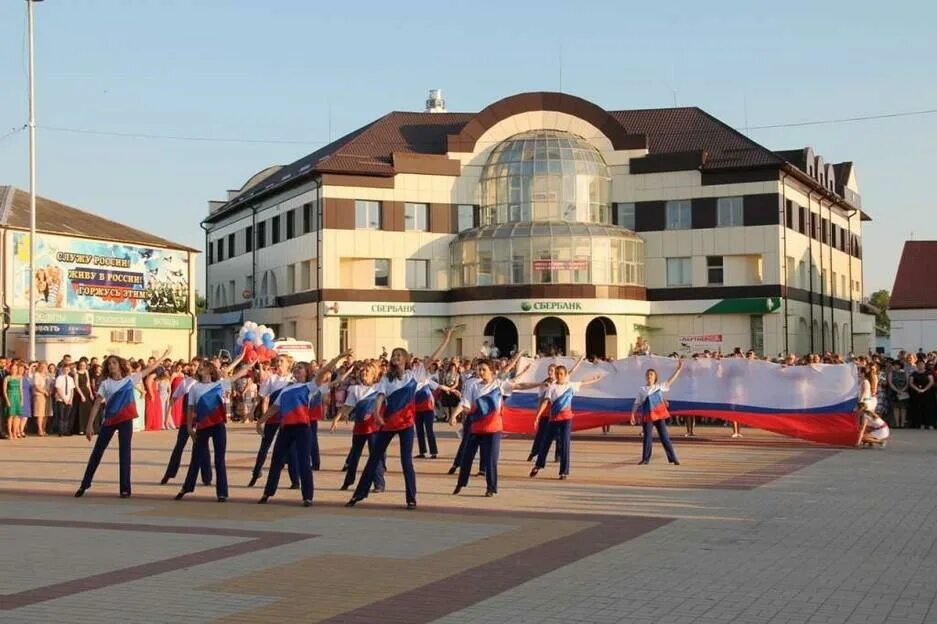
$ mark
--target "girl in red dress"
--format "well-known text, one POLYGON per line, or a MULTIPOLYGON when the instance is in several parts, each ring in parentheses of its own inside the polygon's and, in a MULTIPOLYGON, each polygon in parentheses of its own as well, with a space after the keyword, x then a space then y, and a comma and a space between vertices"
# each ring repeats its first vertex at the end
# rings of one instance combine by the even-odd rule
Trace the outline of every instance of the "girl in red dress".
POLYGON ((159 393, 156 371, 147 375, 144 381, 145 397, 145 426, 146 430, 161 430, 164 424, 163 420, 162 405, 159 393))

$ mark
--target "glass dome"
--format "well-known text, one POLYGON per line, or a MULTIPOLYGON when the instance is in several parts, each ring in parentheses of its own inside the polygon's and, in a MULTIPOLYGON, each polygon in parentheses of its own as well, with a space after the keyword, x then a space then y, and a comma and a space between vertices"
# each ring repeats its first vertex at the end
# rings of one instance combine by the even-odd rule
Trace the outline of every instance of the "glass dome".
POLYGON ((554 221, 611 223, 610 199, 611 181, 608 169, 600 152, 583 138, 569 133, 550 130, 536 130, 519 134, 502 141, 492 152, 481 174, 481 225, 528 221, 554 221))
POLYGON ((451 288, 511 284, 538 284, 547 283, 645 286, 644 242, 630 230, 616 226, 599 224, 560 222, 519 222, 484 226, 461 233, 450 245, 451 288))

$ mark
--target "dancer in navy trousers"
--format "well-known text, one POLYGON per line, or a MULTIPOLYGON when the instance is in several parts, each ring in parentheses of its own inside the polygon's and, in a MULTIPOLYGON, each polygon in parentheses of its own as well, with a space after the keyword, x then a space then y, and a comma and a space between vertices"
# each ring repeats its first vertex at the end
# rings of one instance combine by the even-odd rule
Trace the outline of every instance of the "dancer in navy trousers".
MULTIPOLYGON (((177 437, 165 472, 160 484, 164 485, 177 476, 184 450, 190 438, 185 417, 177 430, 177 437)), ((191 372, 186 366, 184 379, 178 385, 172 395, 170 407, 177 402, 181 402, 183 415, 187 413, 187 393, 196 382, 196 379, 188 374, 191 372)), ((203 484, 207 486, 211 484, 212 474, 210 463, 202 462, 200 469, 203 484)))
MULTIPOLYGON (((261 410, 262 418, 256 422, 257 433, 261 435, 261 439, 250 481, 247 487, 253 487, 262 474, 262 469, 280 424, 278 415, 267 416, 269 410, 282 390, 293 382, 291 371, 291 359, 287 356, 281 355, 276 358, 276 372, 268 375, 262 382, 259 393, 262 398, 261 410)), ((291 483, 291 489, 298 486, 297 460, 292 454, 288 460, 287 465, 291 483)))
POLYGON ((630 422, 633 426, 640 410, 643 433, 643 440, 642 459, 638 462, 639 466, 648 464, 652 455, 653 429, 657 429, 659 438, 669 462, 674 465, 680 465, 673 448, 665 421, 671 417, 662 394, 668 391, 679 376, 683 367, 683 361, 678 359, 675 371, 665 383, 659 383, 656 369, 648 369, 645 374, 646 380, 646 385, 641 387, 633 404, 630 422))
MULTIPOLYGON (((126 360, 115 355, 108 356, 104 361, 103 366, 107 376, 101 383, 98 389, 97 396, 92 406, 88 422, 93 423, 103 405, 104 412, 98 438, 90 456, 84 476, 74 497, 80 497, 91 487, 94 475, 107 448, 114 434, 117 433, 119 445, 119 494, 122 499, 131 496, 131 444, 133 428, 133 421, 137 416, 135 396, 135 386, 141 383, 144 378, 155 370, 169 354, 171 349, 167 348, 163 355, 151 365, 137 373, 131 374, 129 364, 126 360)), ((89 442, 93 437, 93 427, 89 426, 86 430, 86 436, 89 442)))
MULTIPOLYGON (((341 490, 347 490, 355 481, 357 469, 364 447, 367 446, 369 455, 373 453, 380 427, 376 423, 374 415, 377 398, 377 383, 380 377, 380 370, 376 361, 371 360, 364 364, 359 373, 359 383, 353 385, 348 388, 345 402, 338 412, 330 427, 330 431, 334 431, 338 423, 345 419, 352 420, 353 426, 351 450, 346 461, 346 473, 341 490)), ((373 493, 379 493, 385 490, 384 474, 386 469, 386 457, 375 467, 373 493)))

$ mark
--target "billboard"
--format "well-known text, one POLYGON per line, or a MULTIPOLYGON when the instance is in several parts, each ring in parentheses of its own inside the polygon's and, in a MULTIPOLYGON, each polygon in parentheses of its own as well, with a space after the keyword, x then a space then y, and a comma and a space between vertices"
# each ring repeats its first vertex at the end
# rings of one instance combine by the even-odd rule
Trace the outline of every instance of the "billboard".
POLYGON ((98 241, 43 234, 36 235, 35 278, 29 279, 29 233, 10 231, 8 242, 11 256, 12 308, 28 308, 30 295, 34 296, 38 310, 61 310, 118 312, 187 313, 189 309, 189 269, 187 252, 151 248, 114 242, 98 241))

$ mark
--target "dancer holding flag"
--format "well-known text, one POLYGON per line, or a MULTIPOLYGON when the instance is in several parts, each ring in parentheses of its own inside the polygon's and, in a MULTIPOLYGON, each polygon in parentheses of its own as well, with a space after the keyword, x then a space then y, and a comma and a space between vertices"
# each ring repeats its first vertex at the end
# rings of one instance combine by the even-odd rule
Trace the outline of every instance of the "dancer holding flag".
POLYGON ((225 460, 227 436, 226 427, 227 413, 224 401, 224 392, 229 390, 233 381, 249 372, 252 367, 246 366, 232 377, 231 373, 244 357, 244 352, 222 372, 209 361, 203 361, 197 371, 198 382, 191 387, 188 394, 187 415, 187 427, 193 440, 192 457, 182 489, 176 496, 174 500, 181 500, 185 495, 194 491, 201 462, 211 461, 208 445, 210 439, 214 450, 214 458, 216 494, 218 502, 226 502, 228 495, 228 485, 225 460))
MULTIPOLYGON (((107 377, 101 382, 89 416, 89 423, 93 423, 101 408, 105 407, 98 438, 92 451, 83 479, 74 497, 81 497, 91 486, 94 475, 107 448, 115 432, 118 436, 119 450, 119 494, 122 499, 131 496, 131 444, 133 428, 133 421, 137 416, 134 388, 148 375, 153 372, 170 353, 172 349, 168 346, 163 355, 141 371, 131 374, 129 364, 126 360, 115 355, 108 356, 103 363, 107 377)), ((93 436, 93 427, 87 426, 86 436, 89 442, 93 436)))
MULTIPOLYGON (((385 453, 393 437, 399 436, 401 466, 404 474, 407 509, 416 509, 416 477, 413 465, 414 424, 416 409, 415 400, 417 385, 427 374, 425 369, 421 367, 416 371, 409 370, 410 354, 406 349, 399 347, 392 350, 388 372, 378 384, 374 414, 375 422, 380 428, 373 449, 353 495, 345 506, 351 507, 367 497, 376 475, 379 463, 383 461, 385 453)), ((428 359, 433 360, 441 353, 451 339, 453 328, 447 328, 442 342, 428 359)), ((429 380, 430 389, 440 388, 449 392, 456 392, 453 388, 439 385, 436 381, 429 380)))
POLYGON ((667 381, 663 383, 658 383, 658 375, 656 369, 648 369, 645 373, 646 385, 641 387, 633 404, 630 421, 632 425, 636 424, 636 416, 640 409, 643 432, 643 449, 642 458, 638 465, 645 465, 649 463, 652 453, 652 430, 656 428, 669 462, 674 465, 681 465, 674 452, 667 429, 666 421, 670 416, 666 403, 663 397, 663 392, 669 392, 672 385, 680 375, 683 367, 683 361, 678 359, 676 369, 667 381))
MULTIPOLYGON (((538 422, 549 407, 549 429, 539 449, 536 463, 529 476, 534 477, 545 467, 547 455, 552 444, 556 441, 559 458, 559 480, 567 480, 570 470, 572 420, 574 416, 572 409, 572 399, 583 387, 597 382, 601 376, 577 382, 569 381, 570 374, 565 366, 560 365, 555 368, 556 382, 549 386, 544 393, 534 423, 534 428, 538 428, 538 422)), ((574 367, 574 371, 578 368, 582 361, 581 359, 574 367)))

